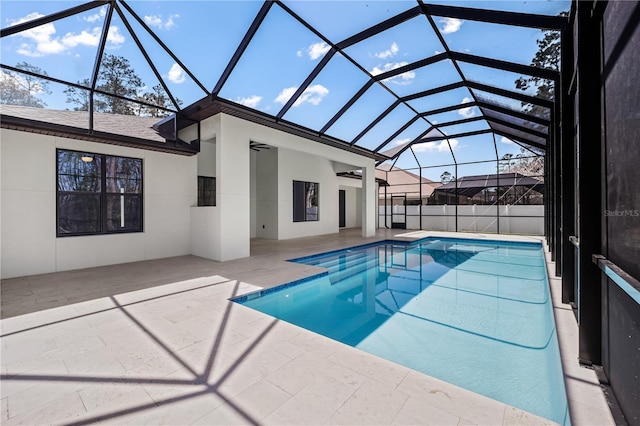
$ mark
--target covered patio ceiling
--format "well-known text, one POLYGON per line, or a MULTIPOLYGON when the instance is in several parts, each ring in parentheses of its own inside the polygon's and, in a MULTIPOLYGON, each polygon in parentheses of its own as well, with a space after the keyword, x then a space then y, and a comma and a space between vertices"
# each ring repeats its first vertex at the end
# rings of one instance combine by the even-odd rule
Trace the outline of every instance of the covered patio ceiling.
MULTIPOLYGON (((210 105, 218 105, 213 110, 232 110, 311 135, 313 139, 370 155, 380 163, 410 152, 421 166, 416 154, 425 143, 450 152, 453 163, 463 163, 451 141, 484 135, 493 139, 490 155, 493 160, 500 158, 496 135, 532 153, 546 150, 559 118, 559 69, 532 66, 527 63, 536 51, 521 45, 528 59, 512 59, 513 44, 519 36, 532 46, 548 31, 566 31, 567 20, 556 14, 569 4, 544 2, 455 2, 447 5, 418 2, 303 2, 297 1, 225 2, 224 11, 218 2, 160 2, 163 13, 154 15, 149 3, 112 0, 83 3, 63 10, 8 17, 9 25, 1 30, 3 48, 2 69, 20 76, 43 78, 56 87, 83 91, 91 102, 99 95, 129 100, 175 115, 177 129, 190 124, 210 105), (130 61, 139 73, 144 67, 167 101, 154 102, 154 98, 136 98, 101 91, 97 84, 105 55, 125 53, 118 43, 129 43, 130 61), (83 43, 79 37, 90 33, 80 26, 61 37, 51 37, 53 26, 74 21, 101 25, 92 29, 94 54, 90 61, 83 51, 85 74, 40 67, 39 61, 49 53, 40 47, 48 30, 47 39, 71 50, 72 40, 64 37, 77 35, 76 45, 83 43), (188 43, 175 43, 170 28, 181 15, 166 15, 170 4, 175 8, 199 7, 210 26, 184 25, 192 34, 188 43), (514 88, 514 79, 533 77, 553 87, 553 96, 541 97, 533 87, 521 92, 514 88), (39 69, 25 69, 6 63, 19 56, 4 53, 21 50, 39 69), (465 31, 476 41, 469 49, 456 35, 465 31), (223 20, 234 21, 225 34, 217 34, 215 27, 223 20), (491 6, 486 9, 467 7, 477 5, 491 6), (521 13, 529 7, 536 13, 521 13), (269 88, 275 80, 279 89, 269 88)), ((29 2, 45 9, 65 5, 69 2, 29 2)))

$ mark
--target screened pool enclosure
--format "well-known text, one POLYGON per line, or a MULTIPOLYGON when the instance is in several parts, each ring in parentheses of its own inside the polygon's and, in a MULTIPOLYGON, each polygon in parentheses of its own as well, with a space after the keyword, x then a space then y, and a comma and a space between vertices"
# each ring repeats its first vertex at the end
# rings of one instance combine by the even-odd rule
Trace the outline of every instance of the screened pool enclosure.
MULTIPOLYGON (((201 151, 200 121, 220 112, 375 160, 378 178, 389 184, 379 186, 378 227, 477 232, 541 234, 545 237, 563 287, 563 301, 572 304, 579 325, 580 362, 601 366, 621 410, 614 413, 634 425, 640 422, 640 378, 625 371, 640 371, 640 263, 640 167, 637 71, 640 67, 640 4, 635 1, 446 1, 432 4, 422 1, 332 1, 154 2, 109 0, 85 2, 3 1, 1 78, 2 128, 88 141, 113 143, 114 129, 133 129, 126 120, 136 115, 150 120, 146 132, 118 135, 118 145, 192 156, 201 151), (180 139, 181 130, 196 125, 198 131, 180 139)), ((300 221, 315 221, 324 214, 314 197, 325 190, 310 179, 302 191, 300 221)), ((210 183, 207 205, 215 204, 217 179, 210 183)))

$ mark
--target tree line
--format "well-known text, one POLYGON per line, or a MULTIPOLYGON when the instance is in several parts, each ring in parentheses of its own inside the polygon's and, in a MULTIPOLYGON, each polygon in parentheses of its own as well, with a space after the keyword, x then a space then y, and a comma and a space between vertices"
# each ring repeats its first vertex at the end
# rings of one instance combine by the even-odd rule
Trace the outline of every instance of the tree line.
MULTIPOLYGON (((100 91, 118 96, 110 96, 100 93, 94 93, 94 111, 106 113, 158 117, 164 117, 171 113, 161 108, 174 109, 174 106, 161 84, 154 85, 150 91, 144 91, 147 87, 132 67, 128 59, 124 57, 109 54, 105 54, 102 60, 95 88, 100 91), (118 97, 125 97, 133 100, 126 100, 118 97), (142 102, 153 106, 145 105, 142 102)), ((33 107, 43 108, 48 105, 40 98, 44 94, 51 94, 48 80, 3 69, 0 78, 0 103, 33 107)), ((69 86, 62 92, 66 95, 66 103, 71 104, 74 111, 89 111, 91 81, 87 78, 76 83, 88 89, 69 86)), ((15 68, 44 76, 48 76, 45 70, 22 61, 15 68)), ((176 99, 179 106, 183 103, 176 99)))

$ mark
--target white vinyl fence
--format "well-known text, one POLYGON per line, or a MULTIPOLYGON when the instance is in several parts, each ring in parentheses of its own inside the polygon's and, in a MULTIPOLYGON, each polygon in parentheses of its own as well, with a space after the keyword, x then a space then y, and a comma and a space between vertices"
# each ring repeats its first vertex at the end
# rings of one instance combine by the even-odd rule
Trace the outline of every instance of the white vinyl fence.
POLYGON ((544 235, 544 205, 538 205, 443 205, 404 206, 400 205, 386 207, 386 218, 385 218, 385 205, 379 205, 379 228, 392 228, 392 222, 405 222, 407 230, 420 230, 475 232, 536 235, 544 235), (456 215, 457 217, 457 230, 456 227, 456 215))

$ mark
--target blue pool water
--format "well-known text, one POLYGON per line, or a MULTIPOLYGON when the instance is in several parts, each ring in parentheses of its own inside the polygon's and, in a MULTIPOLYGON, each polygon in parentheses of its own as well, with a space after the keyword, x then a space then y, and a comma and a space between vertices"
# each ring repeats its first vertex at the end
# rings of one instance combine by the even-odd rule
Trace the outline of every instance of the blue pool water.
POLYGON ((424 373, 563 424, 568 424, 568 409, 543 253, 541 244, 431 238, 410 244, 389 241, 293 260, 297 262, 328 268, 328 273, 313 279, 255 293, 234 300, 247 306, 424 373))

